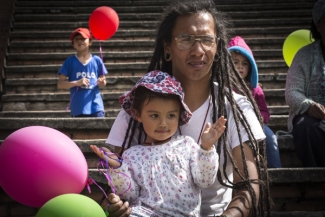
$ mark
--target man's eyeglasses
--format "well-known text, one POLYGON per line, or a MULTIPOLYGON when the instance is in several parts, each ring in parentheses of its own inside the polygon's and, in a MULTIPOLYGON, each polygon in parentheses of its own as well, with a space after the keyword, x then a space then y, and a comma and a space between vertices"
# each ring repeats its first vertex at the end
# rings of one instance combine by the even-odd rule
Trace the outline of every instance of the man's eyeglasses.
POLYGON ((175 38, 176 42, 178 48, 182 50, 187 50, 191 49, 196 41, 199 41, 204 49, 207 50, 211 50, 214 45, 219 39, 217 36, 213 35, 205 35, 197 36, 185 34, 180 34, 182 35, 179 35, 175 38))

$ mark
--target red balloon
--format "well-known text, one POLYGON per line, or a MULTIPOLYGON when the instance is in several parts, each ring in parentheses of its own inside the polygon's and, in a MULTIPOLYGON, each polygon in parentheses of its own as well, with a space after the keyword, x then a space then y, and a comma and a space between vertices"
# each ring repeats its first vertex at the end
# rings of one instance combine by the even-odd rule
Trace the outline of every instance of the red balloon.
POLYGON ((89 27, 94 38, 98 40, 105 40, 113 36, 117 30, 119 25, 119 18, 116 12, 112 8, 105 6, 101 6, 94 10, 91 14, 89 20, 89 27))

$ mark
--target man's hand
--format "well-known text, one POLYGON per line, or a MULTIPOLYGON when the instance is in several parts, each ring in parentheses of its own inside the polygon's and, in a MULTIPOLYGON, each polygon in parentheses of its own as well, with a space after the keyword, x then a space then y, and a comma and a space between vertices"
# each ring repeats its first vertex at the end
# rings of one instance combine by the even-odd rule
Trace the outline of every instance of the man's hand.
POLYGON ((102 203, 101 202, 101 206, 105 211, 107 210, 109 214, 109 217, 126 217, 130 216, 132 210, 131 209, 129 206, 129 204, 127 201, 123 203, 123 202, 116 194, 112 193, 111 192, 108 196, 108 198, 104 199, 102 203))

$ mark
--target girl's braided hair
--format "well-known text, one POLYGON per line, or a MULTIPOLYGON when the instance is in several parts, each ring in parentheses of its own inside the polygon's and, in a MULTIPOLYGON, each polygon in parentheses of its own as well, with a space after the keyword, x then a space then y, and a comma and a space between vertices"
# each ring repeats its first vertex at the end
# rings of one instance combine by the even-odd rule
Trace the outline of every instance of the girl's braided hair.
MULTIPOLYGON (((244 168, 244 174, 240 173, 238 168, 235 163, 227 143, 227 129, 218 141, 217 150, 219 156, 223 155, 225 160, 224 165, 220 165, 218 170, 217 177, 218 181, 223 185, 235 189, 239 189, 246 187, 249 191, 252 201, 253 207, 251 211, 251 216, 263 216, 265 211, 270 215, 270 208, 271 200, 269 192, 269 181, 265 157, 265 141, 260 142, 255 139, 253 133, 243 112, 234 99, 232 90, 238 90, 240 94, 245 95, 252 104, 255 112, 262 127, 263 125, 262 119, 256 103, 244 81, 240 76, 231 60, 231 56, 227 49, 228 39, 230 35, 229 28, 231 24, 227 20, 226 15, 216 9, 215 3, 211 0, 172 0, 169 6, 165 8, 157 27, 157 33, 155 41, 155 49, 149 66, 148 71, 159 70, 166 72, 172 75, 172 61, 166 61, 164 57, 164 49, 163 42, 171 43, 172 37, 172 32, 178 17, 188 15, 196 14, 202 12, 207 12, 211 14, 214 20, 216 33, 218 38, 217 52, 213 64, 211 68, 212 74, 210 81, 210 86, 213 105, 213 124, 221 116, 227 118, 226 103, 227 100, 233 113, 239 139, 244 168), (243 143, 249 145, 253 152, 255 157, 259 178, 258 180, 252 180, 249 176, 243 143), (226 173, 227 159, 233 164, 233 172, 238 174, 242 181, 235 183, 229 180, 226 173), (243 141, 239 128, 240 123, 244 127, 249 137, 249 141, 243 141), (252 184, 259 183, 260 193, 258 201, 252 186, 252 184), (215 88, 214 81, 218 83, 217 96, 215 93, 215 88), (226 177, 229 182, 223 182, 222 177, 226 177)), ((129 148, 136 129, 143 130, 135 120, 131 118, 127 130, 122 147, 122 153, 125 147, 129 148)), ((144 132, 139 133, 138 141, 141 141, 141 136, 144 132)))

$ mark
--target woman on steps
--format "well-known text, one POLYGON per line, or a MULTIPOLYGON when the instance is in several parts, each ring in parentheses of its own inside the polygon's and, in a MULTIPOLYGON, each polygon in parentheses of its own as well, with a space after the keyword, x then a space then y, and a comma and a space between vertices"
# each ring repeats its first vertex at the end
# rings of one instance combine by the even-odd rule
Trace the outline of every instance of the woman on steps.
POLYGON ((325 167, 325 0, 320 0, 315 3, 312 12, 311 37, 316 41, 300 49, 296 54, 291 64, 287 74, 285 95, 286 101, 290 108, 288 122, 288 129, 292 134, 297 155, 305 167, 325 167))

